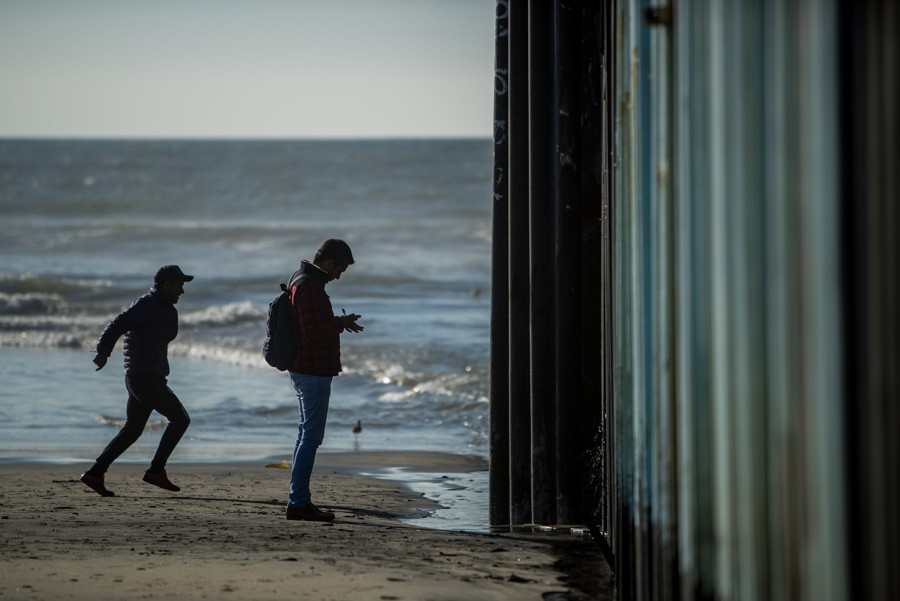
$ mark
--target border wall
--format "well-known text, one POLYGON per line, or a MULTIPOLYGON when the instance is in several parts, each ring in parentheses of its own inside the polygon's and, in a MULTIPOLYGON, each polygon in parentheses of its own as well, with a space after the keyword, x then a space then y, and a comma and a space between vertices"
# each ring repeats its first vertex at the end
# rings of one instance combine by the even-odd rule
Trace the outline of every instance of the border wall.
POLYGON ((610 558, 621 599, 886 599, 900 597, 900 519, 895 510, 900 504, 900 326, 898 320, 900 123, 897 119, 900 13, 890 1, 705 1, 652 4, 638 1, 501 0, 497 4, 491 342, 491 523, 496 526, 587 524, 610 558))

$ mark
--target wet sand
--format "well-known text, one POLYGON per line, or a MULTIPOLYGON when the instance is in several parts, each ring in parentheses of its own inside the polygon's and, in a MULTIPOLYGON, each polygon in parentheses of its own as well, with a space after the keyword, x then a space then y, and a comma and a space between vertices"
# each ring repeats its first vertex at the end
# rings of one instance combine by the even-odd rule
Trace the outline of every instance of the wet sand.
POLYGON ((289 471, 264 467, 264 462, 169 465, 169 477, 183 489, 175 494, 141 482, 143 465, 116 463, 107 475, 106 484, 117 496, 104 499, 77 480, 86 464, 0 463, 0 599, 68 599, 101 600, 161 599, 448 600, 611 598, 611 573, 592 543, 569 535, 537 536, 459 532, 421 528, 399 520, 433 511, 437 504, 395 483, 358 475, 362 471, 391 467, 465 472, 485 468, 480 458, 434 453, 351 453, 320 455, 312 481, 313 501, 337 514, 334 524, 288 521, 284 517, 289 471), (588 586, 572 580, 571 574, 597 563, 588 586))

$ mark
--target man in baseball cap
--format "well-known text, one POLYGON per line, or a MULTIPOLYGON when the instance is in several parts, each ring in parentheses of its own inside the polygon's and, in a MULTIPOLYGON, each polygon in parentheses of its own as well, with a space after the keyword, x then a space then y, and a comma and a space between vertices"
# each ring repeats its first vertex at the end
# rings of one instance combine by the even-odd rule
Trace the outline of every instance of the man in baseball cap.
POLYGON ((125 382, 128 394, 125 424, 97 459, 92 467, 81 476, 81 481, 102 496, 114 496, 113 492, 105 488, 104 476, 110 465, 139 438, 153 410, 165 416, 169 422, 150 465, 143 477, 144 481, 167 490, 176 491, 181 490, 168 479, 165 468, 168 459, 189 425, 190 419, 181 402, 167 385, 169 370, 166 347, 178 334, 178 317, 175 305, 184 292, 183 283, 193 280, 194 276, 185 274, 177 265, 165 265, 155 273, 153 287, 107 325, 96 346, 96 355, 93 361, 99 371, 104 367, 118 339, 125 335, 124 352, 125 382))
POLYGON ((158 285, 167 281, 174 281, 189 282, 194 279, 194 275, 187 275, 183 273, 179 266, 175 265, 165 265, 158 270, 154 277, 154 283, 158 285))

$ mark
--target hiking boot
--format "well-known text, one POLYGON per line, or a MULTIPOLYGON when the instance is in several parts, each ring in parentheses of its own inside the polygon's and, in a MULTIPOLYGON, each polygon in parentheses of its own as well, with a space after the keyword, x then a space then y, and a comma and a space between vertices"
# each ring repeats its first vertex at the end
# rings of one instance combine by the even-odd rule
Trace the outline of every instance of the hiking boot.
POLYGON ((167 477, 165 470, 158 472, 145 472, 142 480, 166 490, 178 492, 180 488, 172 483, 167 477))
POLYGON ((305 505, 297 507, 292 507, 288 506, 286 510, 286 520, 302 520, 309 521, 330 522, 335 519, 335 514, 328 511, 322 511, 311 502, 305 505))
POLYGON ((81 475, 80 480, 96 492, 102 496, 107 497, 115 496, 115 493, 105 488, 103 475, 98 476, 90 475, 86 472, 81 475))

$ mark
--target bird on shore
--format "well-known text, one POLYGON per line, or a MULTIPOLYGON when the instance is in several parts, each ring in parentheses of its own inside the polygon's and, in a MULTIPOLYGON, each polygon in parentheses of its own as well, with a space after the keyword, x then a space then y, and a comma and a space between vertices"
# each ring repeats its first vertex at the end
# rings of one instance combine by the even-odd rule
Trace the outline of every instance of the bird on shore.
POLYGON ((353 426, 351 430, 354 435, 358 435, 362 430, 361 421, 357 420, 356 424, 353 426))

